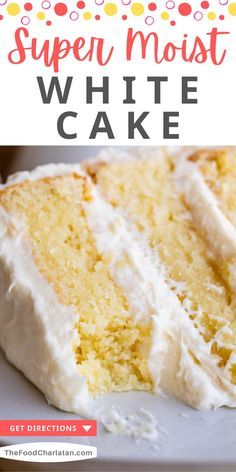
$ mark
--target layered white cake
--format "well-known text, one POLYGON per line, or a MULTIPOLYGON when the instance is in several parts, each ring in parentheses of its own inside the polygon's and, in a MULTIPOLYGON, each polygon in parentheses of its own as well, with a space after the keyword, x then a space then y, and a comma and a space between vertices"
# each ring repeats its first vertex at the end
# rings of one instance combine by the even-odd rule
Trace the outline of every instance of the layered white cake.
MULTIPOLYGON (((236 243, 234 221, 213 188, 214 175, 206 163, 212 162, 208 156, 214 154, 216 164, 222 155, 226 156, 230 174, 236 154, 232 150, 220 151, 206 151, 204 157, 185 150, 176 154, 164 148, 123 153, 106 150, 96 160, 85 161, 83 166, 62 164, 45 166, 13 176, 0 190, 0 343, 8 359, 19 369, 43 392, 50 403, 64 410, 87 415, 91 412, 94 398, 105 393, 144 390, 157 395, 166 390, 188 404, 197 408, 205 408, 236 405, 235 314, 235 292, 233 284, 233 273, 236 243)), ((218 178, 217 186, 226 184, 218 178)))

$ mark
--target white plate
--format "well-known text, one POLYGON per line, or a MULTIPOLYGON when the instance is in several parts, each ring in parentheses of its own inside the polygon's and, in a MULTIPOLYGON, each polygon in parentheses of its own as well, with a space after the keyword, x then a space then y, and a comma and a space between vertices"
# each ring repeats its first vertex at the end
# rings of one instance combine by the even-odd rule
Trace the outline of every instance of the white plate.
MULTIPOLYGON (((236 460, 236 411, 224 408, 214 411, 196 411, 169 397, 161 398, 145 393, 108 394, 100 403, 107 406, 118 405, 126 412, 132 412, 142 407, 150 411, 157 419, 160 425, 166 429, 167 437, 161 439, 160 446, 156 451, 148 442, 141 440, 138 444, 131 438, 113 435, 105 431, 100 424, 98 438, 72 438, 68 437, 58 438, 50 437, 43 440, 74 442, 81 444, 90 444, 98 447, 98 457, 102 464, 100 469, 98 463, 95 468, 94 461, 86 461, 86 465, 80 470, 142 470, 143 466, 147 470, 193 470, 190 466, 198 470, 235 470, 236 460), (128 468, 122 469, 121 463, 128 463, 128 468), (107 460, 110 465, 106 468, 107 460)), ((0 419, 79 419, 76 415, 64 413, 47 404, 43 396, 24 376, 8 363, 0 351, 0 419)), ((42 441, 42 438, 23 437, 13 438, 0 437, 0 445, 37 441, 42 441)), ((73 465, 68 465, 67 470, 72 470, 73 465)), ((60 470, 57 464, 56 470, 60 470)))

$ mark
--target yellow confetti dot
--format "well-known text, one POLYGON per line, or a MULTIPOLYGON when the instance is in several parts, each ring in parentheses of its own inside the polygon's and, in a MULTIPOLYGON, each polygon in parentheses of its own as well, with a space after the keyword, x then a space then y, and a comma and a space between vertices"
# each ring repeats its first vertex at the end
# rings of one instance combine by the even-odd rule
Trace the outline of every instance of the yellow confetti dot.
POLYGON ((216 15, 215 12, 209 12, 207 15, 208 19, 211 20, 215 20, 216 19, 216 15))
POLYGON ((38 12, 37 15, 36 14, 38 20, 44 20, 45 18, 45 13, 43 12, 38 12))
POLYGON ((20 6, 16 3, 10 3, 7 7, 7 11, 10 16, 15 16, 19 14, 20 12, 20 6))
POLYGON ((116 4, 112 3, 107 3, 104 8, 105 13, 109 16, 114 16, 117 12, 118 10, 116 4))
POLYGON ((144 7, 141 3, 137 2, 133 4, 131 8, 132 13, 136 16, 139 16, 143 14, 144 12, 144 7))
POLYGON ((168 20, 170 16, 168 12, 165 11, 161 13, 161 18, 164 20, 168 20))
POLYGON ((91 20, 92 16, 91 12, 87 11, 85 13, 84 11, 83 18, 86 20, 91 20))
POLYGON ((234 3, 229 4, 228 8, 230 15, 235 16, 236 16, 236 2, 232 2, 234 3))

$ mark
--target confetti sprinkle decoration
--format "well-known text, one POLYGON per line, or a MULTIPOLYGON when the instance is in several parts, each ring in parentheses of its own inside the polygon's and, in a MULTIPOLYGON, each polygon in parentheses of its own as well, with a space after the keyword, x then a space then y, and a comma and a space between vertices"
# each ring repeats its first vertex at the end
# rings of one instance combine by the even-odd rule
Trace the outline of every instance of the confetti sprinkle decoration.
POLYGON ((9 3, 7 7, 7 11, 10 16, 15 16, 19 14, 20 12, 20 8, 19 4, 15 3, 9 3))
POLYGON ((209 20, 215 20, 216 19, 216 15, 215 12, 212 11, 208 13, 207 16, 209 20))
POLYGON ((64 17, 65 21, 78 21, 78 22, 90 20, 104 22, 110 19, 116 22, 121 21, 123 22, 136 21, 149 27, 156 22, 161 21, 172 27, 178 24, 178 20, 185 21, 189 24, 189 21, 202 22, 213 22, 226 20, 227 17, 236 17, 236 1, 224 0, 191 0, 187 1, 175 0, 164 0, 152 1, 144 0, 140 1, 132 0, 116 0, 112 1, 104 0, 82 0, 70 2, 53 0, 39 0, 40 7, 36 7, 37 2, 13 2, 10 0, 0 0, 0 21, 4 20, 10 17, 19 17, 19 23, 26 26, 29 25, 32 27, 35 20, 40 21, 42 25, 51 26, 54 20, 54 24, 59 17, 64 17), (28 12, 24 15, 21 11, 28 12))
POLYGON ((85 8, 85 2, 83 1, 79 1, 77 2, 77 6, 80 10, 81 9, 85 8))
POLYGON ((92 19, 92 15, 91 12, 87 11, 85 13, 84 11, 83 18, 86 20, 91 20, 92 19))
POLYGON ((105 4, 104 10, 106 14, 106 15, 111 16, 117 15, 116 14, 118 10, 118 9, 115 3, 110 3, 112 2, 105 4))
POLYGON ((30 12, 33 8, 32 3, 25 3, 24 7, 25 11, 30 12))
POLYGON ((150 11, 154 11, 158 8, 157 7, 156 3, 152 2, 150 3, 149 3, 148 7, 150 11))
POLYGON ((43 12, 38 12, 37 15, 37 19, 40 20, 44 20, 45 18, 45 13, 43 12))
POLYGON ((228 8, 230 15, 235 16, 236 16, 236 2, 229 4, 228 8))
POLYGON ((61 16, 67 15, 66 14, 68 10, 67 5, 64 3, 58 3, 54 6, 54 10, 56 14, 56 15, 61 16))
POLYGON ((203 9, 208 9, 209 7, 209 2, 207 1, 202 1, 201 6, 203 9))
POLYGON ((164 20, 168 20, 170 16, 168 12, 165 11, 161 13, 161 19, 164 20))
POLYGON ((178 8, 180 15, 185 16, 187 16, 191 14, 192 10, 192 8, 190 4, 188 3, 181 3, 178 8))
POLYGON ((131 6, 131 10, 133 14, 133 15, 138 16, 143 15, 144 11, 144 5, 143 7, 142 3, 137 2, 135 3, 131 6))

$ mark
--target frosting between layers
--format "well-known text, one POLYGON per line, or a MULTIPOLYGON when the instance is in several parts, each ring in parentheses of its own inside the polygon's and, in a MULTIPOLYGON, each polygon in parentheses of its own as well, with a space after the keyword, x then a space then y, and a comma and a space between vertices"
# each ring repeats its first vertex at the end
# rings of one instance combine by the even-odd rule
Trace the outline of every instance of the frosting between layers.
MULTIPOLYGON (((192 322, 177 296, 171 289, 172 285, 166 282, 163 267, 158 256, 153 254, 143 236, 139 233, 125 220, 125 216, 112 208, 102 199, 97 190, 94 190, 94 199, 85 206, 89 223, 97 242, 98 249, 103 253, 110 252, 111 258, 110 269, 114 278, 124 291, 129 302, 134 315, 144 320, 151 315, 153 323, 152 344, 149 359, 149 367, 154 379, 156 389, 160 386, 164 388, 192 406, 200 408, 218 407, 223 405, 236 406, 236 390, 229 380, 226 372, 220 371, 217 365, 217 361, 210 353, 212 343, 206 344, 199 333, 194 327, 192 322), (191 355, 190 350, 196 355, 202 365, 198 366, 191 355), (128 257, 129 264, 119 265, 119 261, 128 257)), ((99 165, 99 157, 96 161, 99 165)))
POLYGON ((212 191, 210 190, 205 181, 196 164, 186 161, 186 156, 183 157, 176 160, 176 165, 175 176, 177 185, 180 191, 184 193, 186 201, 196 222, 204 232, 210 244, 211 248, 217 256, 223 257, 235 257, 236 253, 236 229, 230 221, 228 220, 220 209, 216 198, 212 191))

